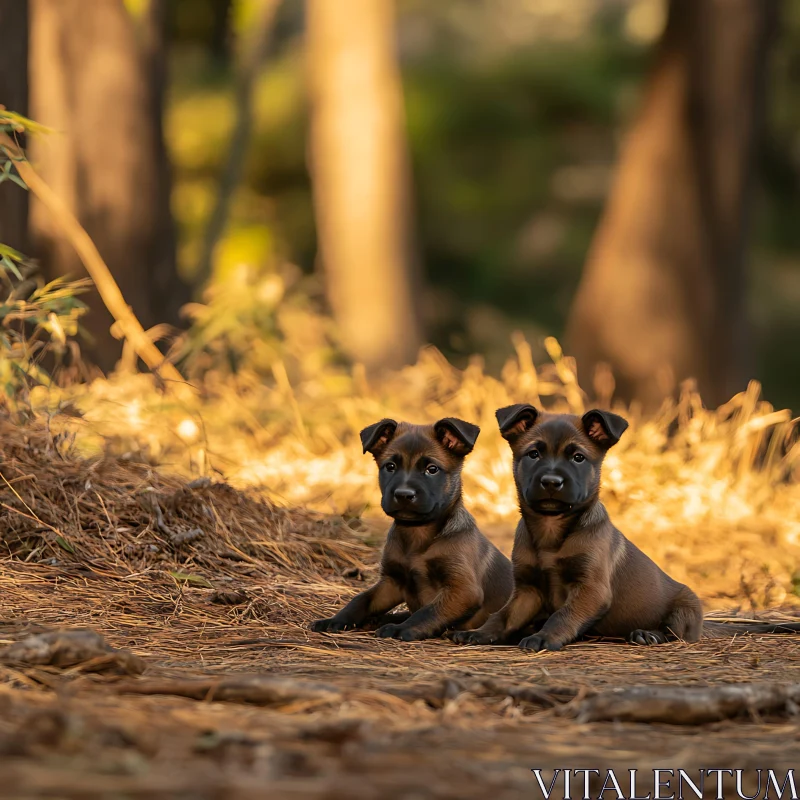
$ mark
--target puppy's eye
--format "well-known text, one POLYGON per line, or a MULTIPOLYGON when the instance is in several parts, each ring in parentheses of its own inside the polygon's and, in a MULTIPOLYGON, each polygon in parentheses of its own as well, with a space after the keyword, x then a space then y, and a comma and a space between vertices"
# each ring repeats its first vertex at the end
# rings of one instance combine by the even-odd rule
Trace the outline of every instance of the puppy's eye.
POLYGON ((434 475, 438 473, 440 471, 438 466, 437 466, 433 464, 430 464, 426 467, 425 472, 430 475, 434 475))
POLYGON ((537 460, 540 456, 540 454, 538 450, 534 449, 535 450, 532 450, 527 453, 528 457, 532 459, 533 460, 537 460))
POLYGON ((391 473, 395 472, 397 468, 397 466, 395 463, 390 461, 391 462, 387 462, 384 466, 385 471, 391 473))
POLYGON ((586 459, 584 455, 580 453, 575 453, 572 458, 572 460, 576 463, 581 463, 585 461, 586 459))

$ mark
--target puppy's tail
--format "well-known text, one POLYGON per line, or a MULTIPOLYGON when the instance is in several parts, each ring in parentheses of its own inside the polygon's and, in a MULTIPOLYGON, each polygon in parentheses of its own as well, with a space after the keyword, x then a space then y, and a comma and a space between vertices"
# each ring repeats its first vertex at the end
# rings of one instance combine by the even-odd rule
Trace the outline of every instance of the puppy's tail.
POLYGON ((766 622, 762 623, 750 621, 739 621, 735 619, 724 621, 716 621, 712 619, 704 619, 701 638, 729 638, 744 634, 786 634, 800 632, 800 622, 766 622))

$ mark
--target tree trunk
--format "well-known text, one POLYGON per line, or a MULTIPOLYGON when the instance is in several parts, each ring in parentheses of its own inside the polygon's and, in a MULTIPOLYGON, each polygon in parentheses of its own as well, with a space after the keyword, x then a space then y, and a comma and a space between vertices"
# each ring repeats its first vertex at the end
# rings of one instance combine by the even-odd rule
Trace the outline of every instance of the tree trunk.
POLYGON ((220 62, 224 62, 228 60, 230 53, 229 41, 230 37, 231 0, 213 0, 212 5, 212 13, 213 19, 210 48, 213 56, 220 62))
MULTIPOLYGON (((0 104, 10 110, 24 115, 28 114, 28 5, 27 0, 0 0, 0 104)), ((27 232, 28 206, 28 193, 9 180, 0 184, 0 242, 25 253, 28 247, 27 232)))
POLYGON ((640 113, 624 145, 615 182, 593 244, 569 321, 567 343, 582 372, 584 384, 599 363, 612 366, 620 399, 641 401, 651 411, 686 378, 695 377, 706 401, 716 405, 744 387, 751 370, 750 333, 747 323, 745 259, 749 237, 755 143, 762 122, 768 46, 775 26, 776 3, 772 0, 671 0, 668 21, 640 113))
POLYGON ((241 38, 239 63, 236 70, 234 92, 236 119, 216 193, 216 199, 204 233, 203 241, 194 279, 195 285, 202 287, 211 278, 215 251, 225 232, 235 193, 240 183, 244 169, 254 121, 255 92, 260 71, 266 56, 279 0, 260 0, 256 8, 256 20, 252 29, 241 38))
POLYGON ((150 301, 153 316, 157 322, 178 324, 181 308, 192 298, 188 282, 182 280, 177 270, 176 251, 176 234, 171 208, 172 170, 164 136, 163 121, 166 88, 168 84, 167 51, 167 0, 148 0, 147 12, 143 20, 144 60, 150 84, 148 121, 151 127, 151 131, 155 172, 157 212, 153 237, 154 259, 149 263, 150 301))
MULTIPOLYGON (((161 108, 163 76, 162 0, 153 0, 140 35, 122 0, 31 0, 31 116, 58 132, 31 142, 31 154, 42 176, 69 205, 96 244, 127 300, 146 329, 160 322, 177 322, 177 310, 189 293, 176 274, 174 236, 169 207, 170 180, 161 127, 161 108)), ((31 228, 47 277, 83 274, 80 262, 42 206, 32 203, 31 228)), ((91 311, 84 325, 94 341, 84 352, 103 369, 112 368, 121 352, 121 345, 108 332, 113 320, 96 294, 89 297, 91 311)))
POLYGON ((345 14, 340 4, 326 0, 307 0, 307 47, 311 89, 311 165, 320 255, 326 276, 330 300, 345 349, 353 359, 372 369, 396 367, 414 360, 422 338, 417 308, 418 290, 413 262, 410 254, 409 171, 405 137, 402 89, 395 53, 393 0, 349 0, 345 14))

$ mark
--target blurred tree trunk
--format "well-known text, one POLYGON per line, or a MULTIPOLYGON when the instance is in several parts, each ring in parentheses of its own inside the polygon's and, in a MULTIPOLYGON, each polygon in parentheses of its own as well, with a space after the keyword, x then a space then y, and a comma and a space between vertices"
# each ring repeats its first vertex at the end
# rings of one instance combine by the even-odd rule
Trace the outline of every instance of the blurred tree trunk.
MULTIPOLYGON (((28 0, 0 0, 0 104, 10 110, 24 115, 28 115, 28 0)), ((0 242, 25 253, 28 247, 27 234, 28 204, 28 193, 10 181, 5 181, 0 186, 0 242)))
POLYGON ((671 0, 667 24, 640 113, 623 147, 615 182, 593 244, 570 318, 567 343, 586 379, 600 362, 610 365, 617 381, 617 396, 640 401, 651 410, 685 378, 695 377, 707 403, 721 403, 744 386, 751 369, 750 332, 747 322, 745 259, 749 240, 755 144, 763 118, 768 48, 775 27, 776 3, 772 0, 671 0))
MULTIPOLYGON (((30 65, 31 115, 58 132, 31 142, 32 157, 44 178, 71 207, 108 264, 125 297, 146 329, 160 322, 177 323, 177 310, 188 298, 188 290, 176 274, 174 230, 169 209, 170 178, 161 125, 164 77, 163 0, 152 0, 139 31, 121 0, 31 0, 31 42, 30 65)), ((31 212, 32 231, 47 277, 83 274, 83 266, 42 207, 33 202, 31 212)), ((121 344, 108 333, 113 321, 96 294, 91 295, 86 327, 95 341, 86 354, 104 369, 112 368, 121 352, 121 344)))
POLYGON ((212 14, 213 18, 211 40, 211 51, 213 56, 221 62, 227 61, 230 55, 229 51, 231 4, 231 0, 212 0, 212 14))
POLYGON ((275 16, 280 0, 260 0, 255 7, 255 22, 251 30, 244 33, 240 46, 240 53, 235 76, 234 93, 236 119, 216 193, 216 199, 206 227, 194 279, 196 286, 203 286, 212 277, 214 253, 226 229, 235 193, 240 184, 250 142, 254 119, 255 92, 260 71, 267 54, 275 16))
POLYGON ((409 170, 405 138, 403 97, 395 50, 393 0, 348 0, 346 14, 340 4, 328 0, 307 0, 307 47, 311 89, 311 166, 320 254, 326 277, 331 303, 344 346, 352 358, 372 369, 395 367, 414 360, 422 338, 417 308, 418 289, 410 245, 409 170))
POLYGON ((156 190, 157 214, 154 249, 156 256, 150 266, 149 272, 151 281, 150 301, 155 322, 178 323, 181 308, 192 298, 189 284, 181 279, 177 269, 176 252, 176 234, 171 208, 172 170, 164 136, 163 121, 166 91, 168 83, 167 46, 167 0, 149 0, 142 25, 144 61, 150 86, 148 120, 151 127, 153 154, 157 185, 156 190))

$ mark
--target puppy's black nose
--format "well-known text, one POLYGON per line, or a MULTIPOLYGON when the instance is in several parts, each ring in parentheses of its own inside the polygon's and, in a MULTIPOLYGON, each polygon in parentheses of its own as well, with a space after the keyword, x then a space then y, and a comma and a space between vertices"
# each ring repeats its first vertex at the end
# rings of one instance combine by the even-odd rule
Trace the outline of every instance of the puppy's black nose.
POLYGON ((540 480, 541 486, 548 491, 558 491, 564 486, 564 479, 556 475, 548 474, 544 474, 540 480))
POLYGON ((401 501, 405 501, 412 502, 416 497, 416 491, 411 488, 399 488, 394 491, 394 496, 396 500, 401 501))

